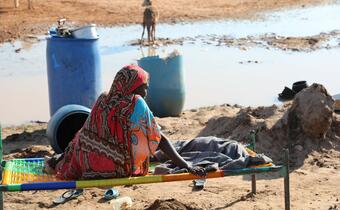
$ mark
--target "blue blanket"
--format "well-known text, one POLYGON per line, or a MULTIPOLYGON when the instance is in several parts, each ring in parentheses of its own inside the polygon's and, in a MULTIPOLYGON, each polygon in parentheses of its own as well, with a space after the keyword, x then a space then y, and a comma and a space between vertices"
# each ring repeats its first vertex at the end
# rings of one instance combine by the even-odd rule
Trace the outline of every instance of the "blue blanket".
MULTIPOLYGON (((185 141, 181 140, 173 143, 177 151, 187 162, 193 166, 198 166, 206 168, 209 171, 220 169, 224 170, 241 169, 253 164, 260 164, 270 162, 272 162, 271 159, 263 155, 258 155, 255 157, 250 157, 248 153, 243 145, 233 140, 225 139, 210 136, 208 137, 198 137, 193 139, 189 141, 185 141)), ((182 169, 173 164, 165 155, 161 150, 155 152, 155 157, 157 161, 162 163, 155 168, 154 174, 182 173, 187 171, 186 169, 182 169)))

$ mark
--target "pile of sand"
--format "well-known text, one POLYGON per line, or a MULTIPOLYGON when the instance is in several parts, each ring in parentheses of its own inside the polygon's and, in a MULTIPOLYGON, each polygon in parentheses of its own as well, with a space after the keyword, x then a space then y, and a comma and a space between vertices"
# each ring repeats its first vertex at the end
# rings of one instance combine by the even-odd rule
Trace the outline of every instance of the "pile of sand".
POLYGON ((292 162, 295 166, 302 165, 305 158, 312 152, 323 148, 332 149, 336 149, 339 144, 339 117, 333 111, 334 101, 323 86, 318 84, 314 84, 303 90, 296 95, 294 100, 284 106, 280 107, 274 105, 270 107, 245 108, 241 109, 234 117, 224 116, 219 116, 209 119, 206 126, 200 131, 199 136, 215 136, 233 139, 245 143, 249 142, 249 137, 250 131, 255 130, 257 133, 256 152, 265 153, 272 157, 278 163, 281 159, 283 148, 289 148, 292 155, 292 162))
POLYGON ((164 200, 156 199, 153 204, 146 208, 145 210, 201 210, 201 208, 197 208, 195 207, 189 206, 175 199, 168 199, 164 200))

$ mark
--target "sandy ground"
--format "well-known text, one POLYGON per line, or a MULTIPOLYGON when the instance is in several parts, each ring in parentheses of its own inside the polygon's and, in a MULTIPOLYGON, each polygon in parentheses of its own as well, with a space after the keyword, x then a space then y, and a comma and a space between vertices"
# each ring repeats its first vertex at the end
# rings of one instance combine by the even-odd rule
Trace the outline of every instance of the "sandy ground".
MULTIPOLYGON (((193 191, 191 181, 156 184, 117 187, 122 196, 130 196, 133 201, 132 209, 284 209, 283 179, 276 174, 258 175, 258 193, 254 196, 250 196, 250 182, 248 176, 239 176, 214 179, 210 179, 202 191, 193 191)), ((56 1, 48 0, 40 1, 34 0, 34 10, 27 10, 27 1, 20 1, 20 8, 14 8, 14 1, 0 0, 0 42, 12 41, 18 38, 30 39, 36 35, 45 33, 51 25, 56 23, 57 18, 66 17, 75 24, 88 23, 94 23, 105 26, 137 23, 141 22, 141 0, 129 0, 129 4, 122 0, 108 1, 70 0, 56 1)), ((340 163, 340 115, 334 114, 333 134, 319 144, 309 147, 303 148, 306 152, 300 155, 294 154, 300 161, 298 165, 292 158, 291 183, 291 203, 292 209, 340 209, 340 175, 339 171, 340 163)), ((283 115, 289 104, 279 107, 263 107, 251 108, 236 106, 225 105, 206 107, 184 111, 179 117, 174 117, 157 119, 162 128, 171 139, 190 139, 196 136, 214 135, 224 137, 228 137, 243 142, 250 129, 260 127, 264 125, 268 127, 275 124, 283 115), (239 119, 239 113, 247 113, 251 120, 249 124, 248 119, 239 119)), ((275 10, 290 7, 304 7, 316 4, 324 4, 336 2, 329 0, 280 0, 276 1, 262 0, 223 0, 207 1, 199 0, 191 1, 179 0, 167 1, 153 0, 160 13, 160 22, 175 22, 228 18, 255 18, 258 11, 275 10)), ((4 193, 5 209, 112 209, 112 202, 102 199, 104 189, 87 189, 84 195, 63 205, 54 206, 52 201, 64 191, 47 191, 4 193)), ((20 126, 3 128, 4 159, 26 157, 36 157, 51 156, 53 152, 46 137, 46 123, 33 123, 20 126)), ((315 37, 305 37, 298 40, 291 37, 279 37, 275 36, 261 37, 251 37, 247 40, 224 37, 194 38, 220 45, 248 47, 263 41, 269 43, 267 47, 272 47, 289 50, 305 51, 326 48, 322 43, 330 38, 339 37, 339 32, 333 32, 329 34, 321 34, 315 37)), ((258 140, 259 151, 270 155, 276 162, 280 163, 282 155, 279 148, 280 142, 271 142, 258 140), (277 145, 274 152, 268 149, 273 145, 277 145)), ((172 40, 168 43, 193 41, 194 40, 172 40)), ((160 40, 161 45, 169 40, 160 40)))
MULTIPOLYGON (((258 193, 254 196, 249 195, 251 183, 248 176, 243 176, 209 179, 204 189, 199 191, 193 190, 191 181, 143 185, 125 186, 117 187, 122 196, 132 197, 133 205, 131 209, 260 209, 284 209, 283 179, 273 172, 273 174, 258 175, 258 193)), ((290 175, 291 203, 292 209, 339 209, 340 205, 340 172, 340 115, 334 114, 333 130, 335 133, 318 145, 304 147, 305 154, 300 153, 294 154, 302 160, 302 164, 294 164, 294 158, 292 162, 290 175)), ((275 124, 283 115, 290 105, 252 108, 236 106, 225 105, 206 107, 184 111, 180 117, 157 118, 157 120, 167 135, 172 139, 190 139, 196 136, 203 136, 214 135, 222 137, 230 137, 241 142, 245 142, 245 137, 251 130, 264 125, 268 128, 275 124), (248 115, 239 115, 244 112, 248 115)), ((112 209, 113 204, 102 199, 104 189, 88 189, 83 196, 59 206, 54 206, 52 201, 63 192, 63 190, 53 191, 23 192, 5 193, 5 209, 99 209, 112 209)), ((50 156, 53 152, 45 135, 46 123, 33 123, 28 125, 13 127, 3 129, 5 159, 25 157, 37 157, 50 156)), ((266 148, 271 147, 277 148, 280 142, 269 142, 264 138, 257 141, 258 151, 271 155, 275 162, 280 163, 282 154, 266 148)))

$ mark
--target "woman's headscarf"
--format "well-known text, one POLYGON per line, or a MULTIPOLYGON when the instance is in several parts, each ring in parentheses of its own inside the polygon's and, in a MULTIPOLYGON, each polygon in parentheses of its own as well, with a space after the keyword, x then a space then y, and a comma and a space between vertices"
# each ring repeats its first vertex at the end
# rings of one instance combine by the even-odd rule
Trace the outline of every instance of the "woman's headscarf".
POLYGON ((97 100, 93 108, 89 117, 86 121, 80 133, 79 143, 83 151, 95 152, 105 156, 108 158, 113 160, 116 168, 114 177, 124 177, 132 175, 131 168, 132 161, 131 154, 131 141, 130 118, 133 111, 137 96, 133 94, 133 91, 140 86, 148 83, 148 73, 138 66, 134 65, 128 65, 121 69, 116 75, 114 81, 108 94, 102 94, 97 100))

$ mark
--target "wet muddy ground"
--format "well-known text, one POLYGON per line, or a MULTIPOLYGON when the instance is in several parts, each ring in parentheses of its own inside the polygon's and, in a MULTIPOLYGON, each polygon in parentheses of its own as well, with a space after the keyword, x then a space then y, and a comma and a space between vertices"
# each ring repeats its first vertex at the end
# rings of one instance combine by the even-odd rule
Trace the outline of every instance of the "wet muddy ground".
POLYGON ((328 33, 321 33, 317 35, 312 36, 300 37, 288 37, 277 35, 274 33, 257 36, 248 36, 244 38, 235 38, 231 36, 225 35, 221 36, 215 35, 211 35, 191 37, 186 37, 174 39, 166 38, 158 38, 155 42, 151 42, 145 41, 141 42, 140 39, 131 42, 130 44, 133 46, 153 47, 155 48, 172 45, 179 45, 192 44, 203 43, 207 45, 222 46, 238 48, 242 50, 246 50, 250 48, 255 48, 278 49, 286 51, 305 52, 309 52, 322 49, 327 49, 340 48, 340 31, 336 30, 328 33))

